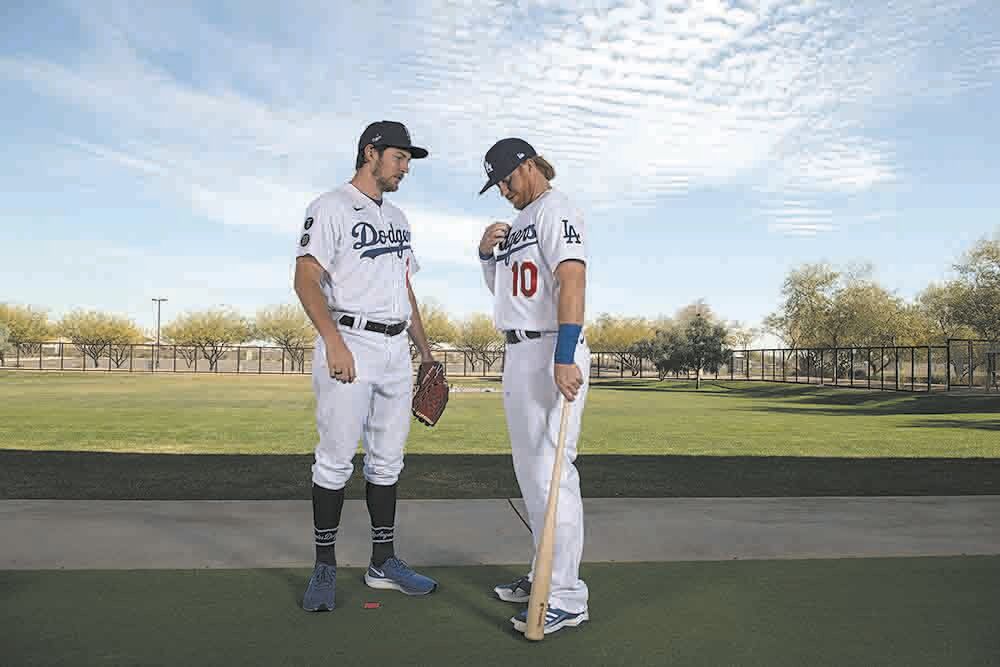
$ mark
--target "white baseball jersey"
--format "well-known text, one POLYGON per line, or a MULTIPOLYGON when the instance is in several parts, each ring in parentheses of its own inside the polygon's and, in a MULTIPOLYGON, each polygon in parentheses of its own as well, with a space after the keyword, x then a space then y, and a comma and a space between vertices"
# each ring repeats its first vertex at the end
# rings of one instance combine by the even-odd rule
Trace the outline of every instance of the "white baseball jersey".
POLYGON ((410 276, 418 272, 419 266, 411 247, 411 231, 405 213, 385 199, 380 205, 348 183, 319 197, 308 206, 296 256, 312 255, 327 272, 322 281, 322 287, 330 310, 358 314, 369 320, 387 323, 407 321, 412 316, 407 287, 410 276))
POLYGON ((558 331, 558 285, 555 272, 561 262, 567 260, 580 260, 586 262, 586 246, 582 213, 572 204, 566 195, 551 188, 522 210, 514 221, 506 239, 497 249, 494 258, 482 262, 486 283, 494 295, 494 323, 498 330, 519 330, 558 331))

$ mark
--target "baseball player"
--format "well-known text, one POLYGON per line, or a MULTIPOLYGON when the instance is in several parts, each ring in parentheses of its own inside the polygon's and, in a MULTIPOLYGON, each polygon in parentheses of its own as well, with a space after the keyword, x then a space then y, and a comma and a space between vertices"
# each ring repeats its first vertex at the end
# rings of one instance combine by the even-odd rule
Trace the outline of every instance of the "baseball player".
POLYGON ((319 439, 312 468, 312 494, 316 563, 302 602, 306 611, 333 610, 335 605, 336 560, 335 547, 346 485, 353 471, 352 460, 360 438, 363 445, 367 505, 371 520, 372 557, 364 581, 372 588, 399 590, 412 596, 434 592, 437 582, 414 571, 393 553, 397 482, 403 465, 403 449, 409 432, 412 391, 411 360, 406 331, 421 354, 421 374, 433 363, 409 277, 420 269, 412 251, 410 226, 404 213, 382 196, 395 191, 409 170, 410 159, 426 158, 428 151, 414 145, 404 124, 384 120, 367 126, 359 141, 355 174, 351 181, 315 199, 307 208, 298 246, 294 284, 299 300, 318 331, 312 374, 319 439))
MULTIPOLYGON (((548 490, 558 438, 562 400, 571 402, 558 506, 551 590, 544 629, 545 634, 588 621, 588 588, 578 575, 584 540, 583 514, 578 472, 574 464, 590 369, 590 352, 583 337, 586 266, 585 232, 582 216, 565 195, 549 186, 556 172, 526 141, 509 137, 494 144, 486 154, 484 164, 488 180, 480 194, 494 186, 519 212, 512 224, 498 222, 486 227, 478 249, 485 281, 494 296, 495 327, 504 332, 507 343, 503 376, 504 403, 516 476, 526 506, 536 549, 543 529, 548 490)), ((501 600, 518 603, 529 601, 532 573, 493 589, 501 600)), ((526 610, 510 619, 516 629, 524 633, 527 621, 526 610)))

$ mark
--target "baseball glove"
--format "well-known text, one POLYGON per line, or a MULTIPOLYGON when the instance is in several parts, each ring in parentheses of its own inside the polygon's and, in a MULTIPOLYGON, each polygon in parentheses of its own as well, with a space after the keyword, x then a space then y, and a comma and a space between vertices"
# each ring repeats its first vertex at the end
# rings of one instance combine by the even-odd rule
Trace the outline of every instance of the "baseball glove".
POLYGON ((421 364, 417 377, 417 382, 412 401, 412 413, 420 422, 428 426, 434 426, 440 418, 448 401, 449 393, 449 386, 446 379, 443 365, 438 362, 421 364))

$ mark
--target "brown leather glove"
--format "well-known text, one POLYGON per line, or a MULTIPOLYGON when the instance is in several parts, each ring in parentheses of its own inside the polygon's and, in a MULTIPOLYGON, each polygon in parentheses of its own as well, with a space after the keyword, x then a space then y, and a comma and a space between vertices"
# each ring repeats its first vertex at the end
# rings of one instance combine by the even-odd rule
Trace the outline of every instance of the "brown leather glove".
POLYGON ((434 426, 440 418, 443 413, 449 397, 449 386, 446 379, 443 365, 437 361, 430 363, 422 363, 419 368, 417 378, 417 383, 412 402, 412 414, 421 422, 428 426, 434 426))

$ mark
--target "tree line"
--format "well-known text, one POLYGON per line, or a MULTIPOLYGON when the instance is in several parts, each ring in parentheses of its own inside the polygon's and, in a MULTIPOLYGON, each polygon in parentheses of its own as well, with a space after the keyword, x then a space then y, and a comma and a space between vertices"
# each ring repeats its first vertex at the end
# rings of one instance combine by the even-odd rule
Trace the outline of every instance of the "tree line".
MULTIPOLYGON (((720 317, 701 299, 679 309, 672 316, 646 317, 599 314, 586 325, 585 334, 592 351, 610 354, 614 363, 636 375, 644 360, 656 368, 661 378, 672 372, 713 372, 729 360, 732 350, 748 349, 765 331, 775 334, 788 349, 942 345, 949 338, 980 338, 1000 341, 1000 236, 978 240, 954 265, 956 278, 929 285, 911 303, 877 283, 870 263, 839 268, 823 263, 807 263, 790 270, 783 283, 778 308, 765 317, 759 329, 720 317)), ((213 371, 223 354, 234 346, 259 341, 283 348, 294 366, 303 367, 305 349, 313 345, 315 331, 299 304, 282 304, 261 308, 253 319, 227 307, 184 313, 161 327, 161 339, 192 365, 197 354, 205 358, 213 371)), ((150 344, 156 339, 125 316, 96 311, 75 310, 52 322, 43 308, 0 302, 0 366, 15 347, 21 355, 39 354, 38 343, 60 338, 71 343, 96 366, 102 357, 119 366, 128 359, 132 345, 150 344)), ((420 309, 428 341, 434 350, 453 349, 462 352, 473 367, 491 368, 502 355, 505 340, 494 328, 490 316, 479 312, 456 320, 435 300, 425 300, 420 309)))

